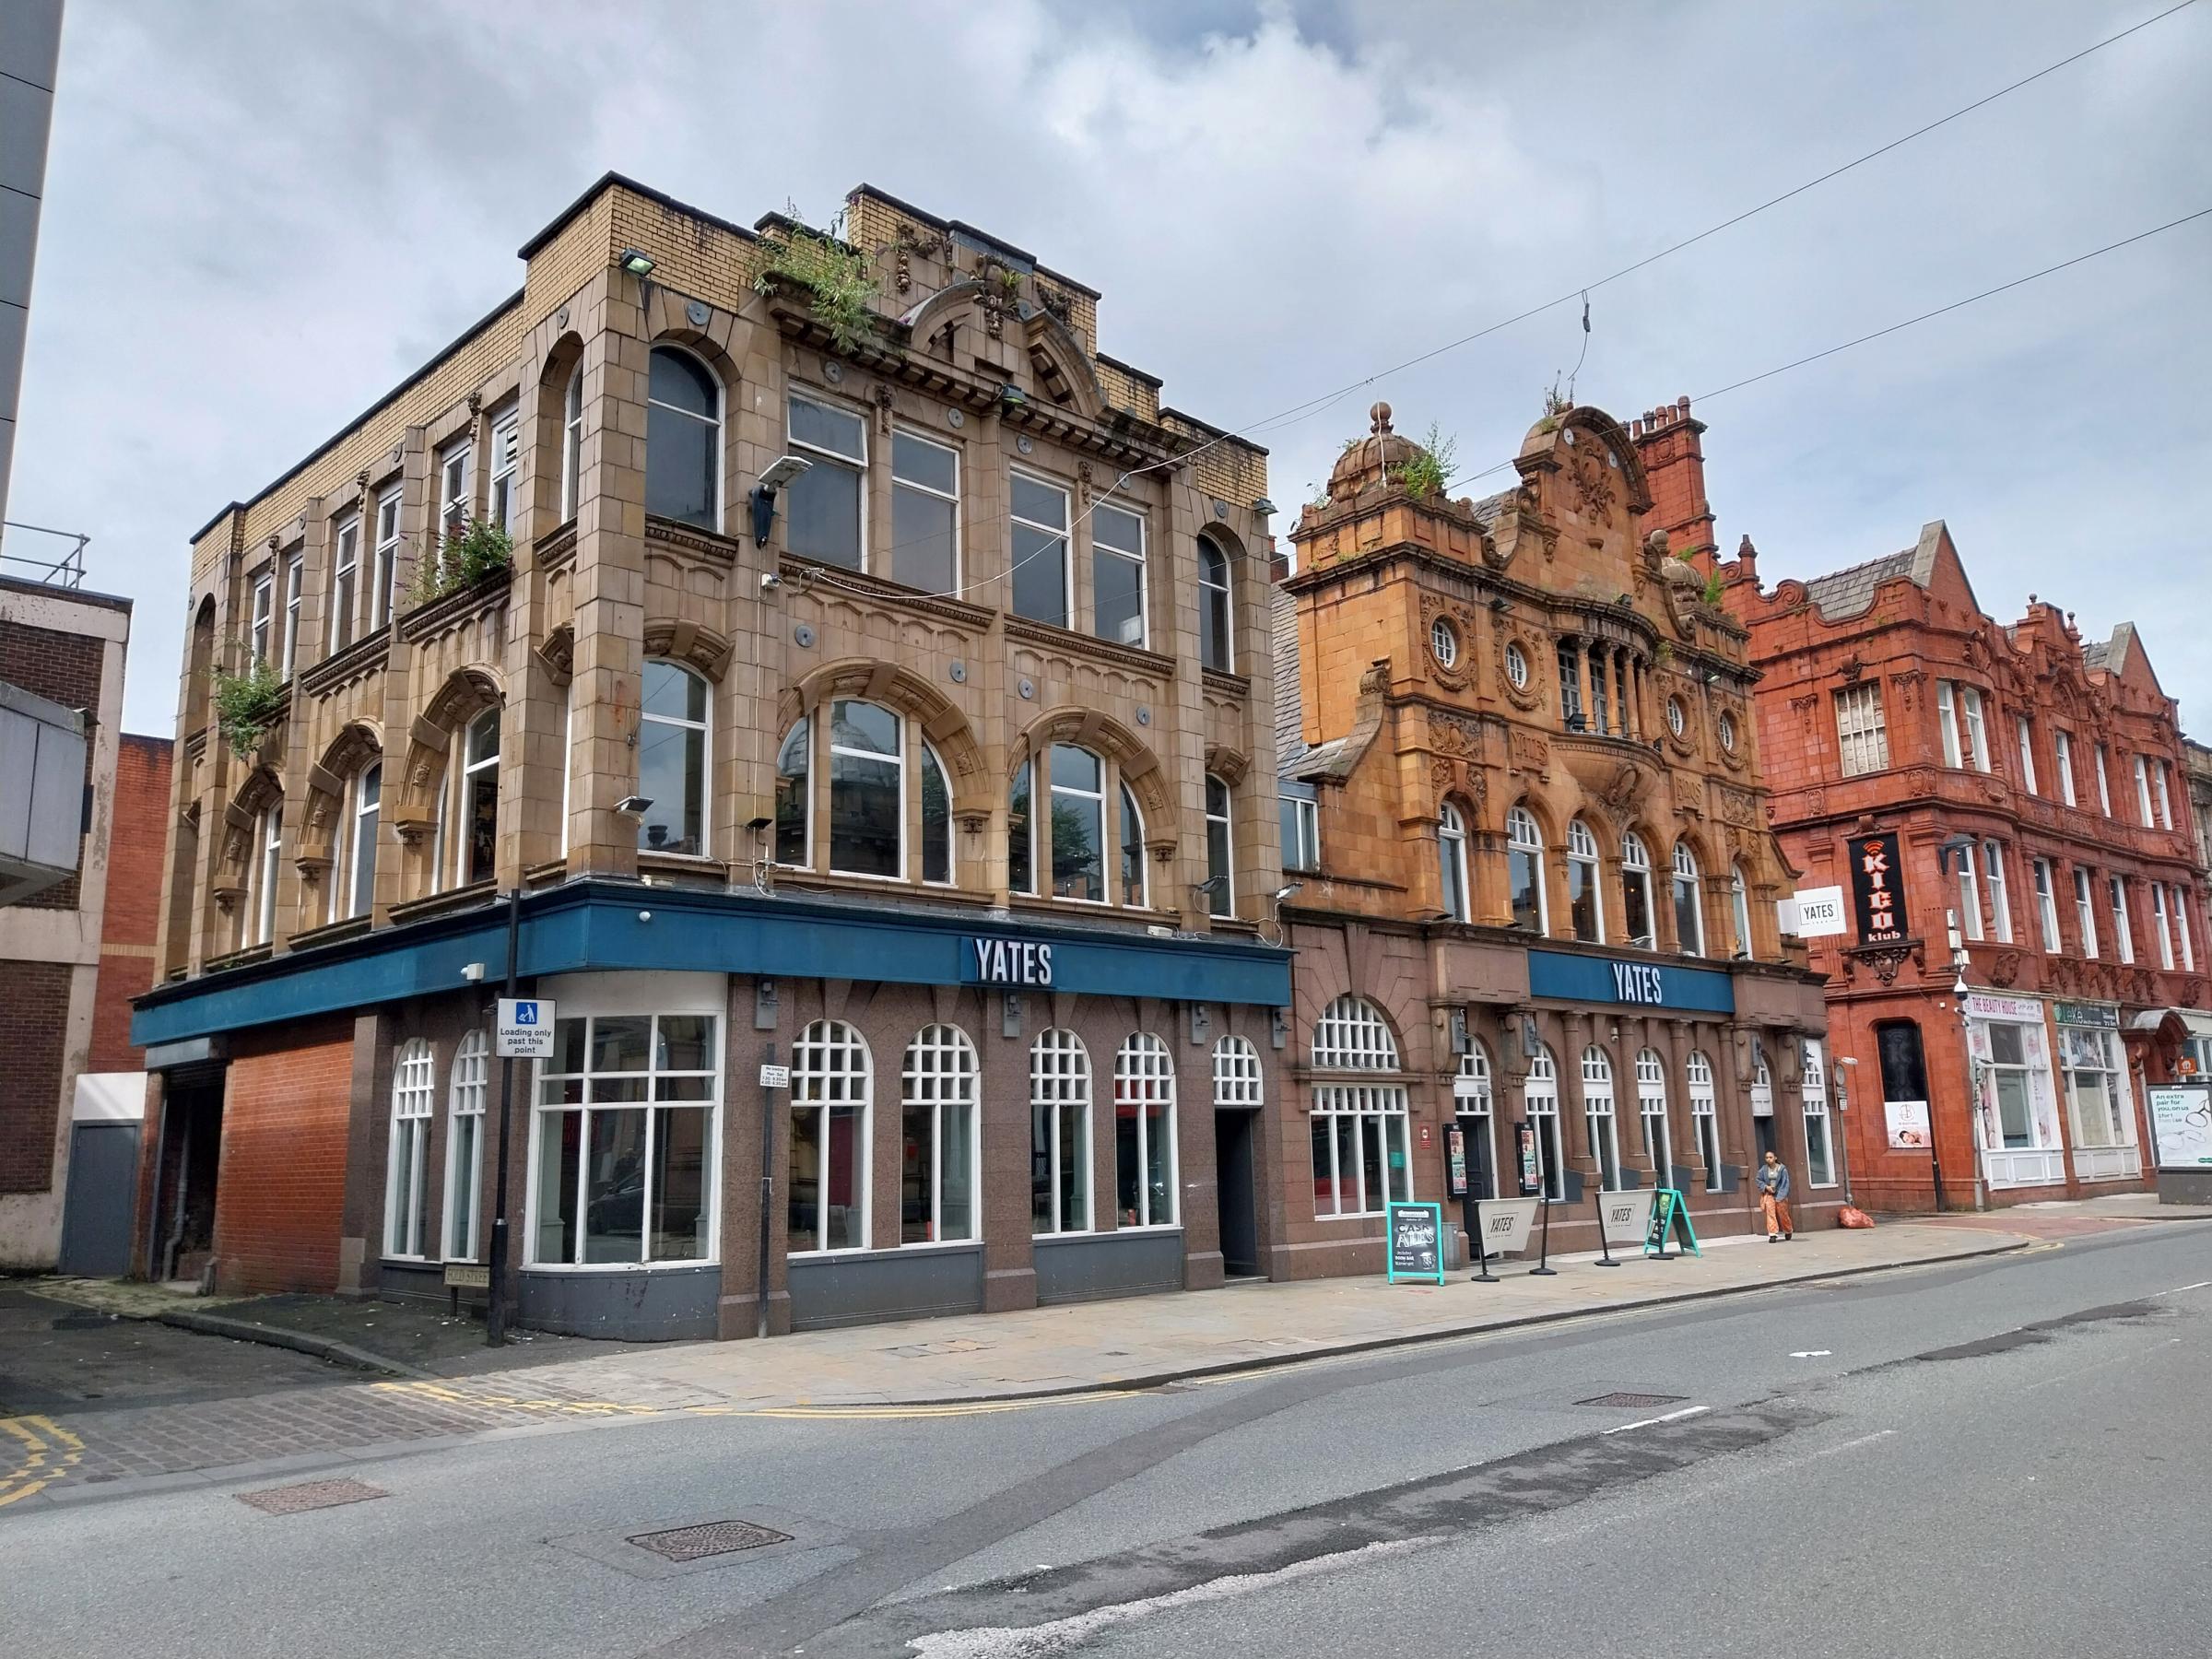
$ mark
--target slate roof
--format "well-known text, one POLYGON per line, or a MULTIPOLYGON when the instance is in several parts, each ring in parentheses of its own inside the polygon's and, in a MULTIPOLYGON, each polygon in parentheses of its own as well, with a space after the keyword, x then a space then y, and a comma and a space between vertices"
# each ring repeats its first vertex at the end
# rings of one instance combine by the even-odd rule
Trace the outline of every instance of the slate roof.
POLYGON ((2103 671, 2109 666, 2110 641, 2085 641, 2080 648, 2084 668, 2094 671, 2103 671))
POLYGON ((1277 777, 1291 775, 1296 761, 1303 758, 1306 747, 1300 735, 1300 661, 1296 623, 1296 599, 1279 583, 1272 588, 1270 596, 1277 777))
POLYGON ((1881 583, 1911 574, 1914 554, 1909 549, 1809 580, 1806 584, 1809 599, 1825 617, 1839 618, 1861 614, 1871 605, 1881 583))

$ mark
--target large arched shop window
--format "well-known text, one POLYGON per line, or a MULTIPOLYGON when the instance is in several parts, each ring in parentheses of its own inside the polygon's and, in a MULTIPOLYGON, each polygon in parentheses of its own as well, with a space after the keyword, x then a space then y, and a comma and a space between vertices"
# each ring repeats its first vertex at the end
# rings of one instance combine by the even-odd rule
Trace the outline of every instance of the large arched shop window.
POLYGON ((639 817, 638 845, 641 850, 695 855, 707 853, 705 809, 708 790, 710 698, 706 680, 689 669, 671 662, 653 658, 644 664, 638 751, 638 794, 651 803, 639 817))
POLYGON ((1039 1035, 1030 1049, 1032 1232, 1039 1235, 1090 1230, 1090 1154, 1091 1068, 1086 1048, 1075 1031, 1054 1028, 1039 1035))
POLYGON ((1608 1054, 1594 1043, 1585 1048, 1581 1064, 1586 1130, 1604 1191, 1619 1191, 1620 1171, 1615 1105, 1613 1068, 1608 1054))
POLYGON ((1529 1068, 1524 1087, 1524 1107, 1536 1136, 1545 1197, 1550 1201, 1563 1201, 1566 1195, 1565 1172, 1559 1114, 1559 1089, 1556 1060, 1548 1046, 1539 1043, 1529 1058, 1529 1068))
POLYGON ((1470 918, 1465 822, 1455 806, 1448 802, 1441 806, 1438 828, 1439 856, 1441 905, 1450 920, 1465 924, 1470 918))
POLYGON ((1718 1129, 1714 1077, 1711 1062, 1701 1051, 1692 1051, 1686 1063, 1687 1090, 1699 1153, 1706 1171, 1706 1191, 1722 1191, 1724 1182, 1721 1142, 1718 1129))
POLYGON ((424 1255, 429 1187, 428 1140, 434 1106, 434 1061, 429 1041, 417 1037, 401 1045, 395 1055, 393 1079, 392 1113, 385 1211, 385 1256, 417 1260, 424 1255))
POLYGON ((808 1025, 794 1045, 790 1079, 792 1126, 788 1172, 788 1253, 798 1254, 865 1249, 868 1246, 869 1178, 872 1122, 872 1058, 865 1037, 842 1021, 820 1020, 808 1025))
POLYGON ((1175 1097, 1175 1069, 1166 1042, 1152 1033, 1138 1031, 1124 1041, 1117 1053, 1114 1070, 1114 1101, 1116 1152, 1116 1201, 1121 1227, 1171 1226, 1178 1220, 1175 1097))
POLYGON ((922 1029, 907 1047, 902 1072, 901 1243, 917 1244, 968 1241, 976 1237, 980 1138, 977 1055, 968 1034, 956 1025, 935 1024, 922 1029))
POLYGON ((1624 835, 1622 850, 1622 884, 1624 924, 1628 944, 1646 949, 1656 948, 1650 857, 1645 842, 1634 831, 1624 835))
POLYGON ((482 1029, 473 1029, 464 1036, 455 1052, 450 1077, 445 1180, 445 1220, 441 1250, 447 1260, 475 1261, 478 1259, 483 1134, 488 1088, 488 1042, 482 1029))
POLYGON ((1509 880, 1513 926, 1540 934, 1548 931, 1547 896, 1545 891, 1542 836, 1534 816, 1524 806, 1515 806, 1507 816, 1509 880))
POLYGON ((1599 854, 1595 838, 1583 819, 1575 818, 1569 823, 1567 849, 1567 869, 1571 927, 1575 939, 1603 944, 1606 938, 1601 893, 1599 854))
POLYGON ((646 442, 646 512, 719 533, 722 391, 719 382, 701 361, 688 353, 671 347, 654 347, 650 355, 646 442))
POLYGON ((1685 954, 1701 956, 1705 954, 1700 877, 1696 857, 1687 841, 1678 841, 1674 849, 1672 890, 1678 947, 1685 954))
MULTIPOLYGON (((1378 1081, 1317 1083, 1310 1124, 1317 1218, 1382 1214, 1388 1200, 1411 1198, 1406 1087, 1386 1076, 1378 1081)), ((1313 1069, 1392 1074, 1399 1068, 1399 1050, 1385 1020, 1367 1000, 1347 993, 1331 1002, 1314 1024, 1311 1055, 1313 1069)))

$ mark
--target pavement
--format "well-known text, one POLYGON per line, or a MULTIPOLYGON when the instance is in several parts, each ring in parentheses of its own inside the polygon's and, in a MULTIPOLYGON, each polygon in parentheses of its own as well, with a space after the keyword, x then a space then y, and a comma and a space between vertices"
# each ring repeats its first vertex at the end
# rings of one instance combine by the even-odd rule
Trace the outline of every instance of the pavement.
POLYGON ((541 1336, 500 1351, 482 1347, 481 1326, 427 1310, 307 1297, 232 1300, 211 1311, 241 1341, 177 1330, 155 1322, 180 1312, 149 1288, 67 1281, 0 1281, 0 1512, 325 1466, 457 1440, 671 1416, 802 1417, 988 1410, 1005 1403, 1104 1396, 1485 1335, 2058 1245, 2066 1239, 2210 1216, 2212 1211, 2103 1200, 1798 1235, 1783 1245, 1755 1238, 1707 1241, 1705 1254, 1663 1261, 1630 1256, 1609 1270, 1588 1255, 1558 1258, 1555 1277, 1508 1263, 1495 1284, 1390 1285, 1378 1278, 1239 1284, 1214 1291, 855 1327, 755 1342, 623 1345, 541 1336), (350 1349, 336 1364, 314 1356, 316 1343, 350 1349))

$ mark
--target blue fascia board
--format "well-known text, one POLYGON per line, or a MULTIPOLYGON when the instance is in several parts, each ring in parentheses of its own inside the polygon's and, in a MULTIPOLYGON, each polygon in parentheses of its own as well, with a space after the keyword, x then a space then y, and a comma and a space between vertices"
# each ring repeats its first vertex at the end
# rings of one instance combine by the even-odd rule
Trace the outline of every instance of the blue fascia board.
MULTIPOLYGON (((1281 948, 1214 938, 1159 940, 1147 935, 1042 924, 679 890, 606 882, 575 882, 523 900, 517 972, 524 978, 575 971, 688 970, 794 979, 823 978, 921 984, 979 983, 972 942, 979 937, 1051 943, 1053 989, 1079 994, 1282 1006, 1290 1001, 1290 954, 1281 948)), ((459 991, 467 963, 482 962, 489 983, 505 974, 504 907, 497 904, 393 928, 154 990, 136 1001, 131 1037, 140 1046, 459 991)))
POLYGON ((1527 953, 1530 995, 1541 998, 1685 1012, 1734 1014, 1733 977, 1726 971, 1653 960, 1645 956, 1621 957, 1532 949, 1527 953))

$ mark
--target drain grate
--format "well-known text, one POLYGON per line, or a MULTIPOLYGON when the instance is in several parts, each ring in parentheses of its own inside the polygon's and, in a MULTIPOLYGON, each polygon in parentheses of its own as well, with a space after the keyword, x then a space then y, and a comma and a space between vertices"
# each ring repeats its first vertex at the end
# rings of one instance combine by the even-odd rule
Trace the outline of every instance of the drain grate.
POLYGON ((1688 1397, 1671 1394, 1623 1391, 1612 1393, 1575 1402, 1578 1406, 1611 1408, 1642 1408, 1677 1403, 1688 1397))
POLYGON ((702 1524, 630 1536, 628 1542, 675 1562, 685 1562, 757 1548, 790 1540, 790 1535, 742 1521, 724 1521, 702 1524))
POLYGON ((289 1514, 386 1497, 386 1490, 352 1479, 331 1479, 301 1483, 239 1495, 241 1501, 272 1514, 289 1514))

